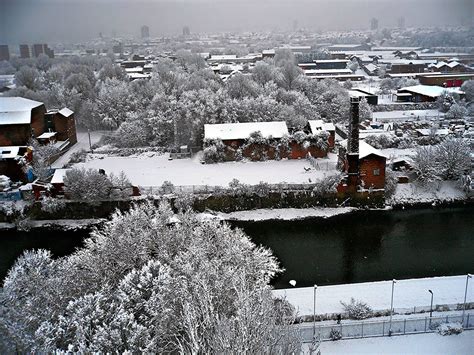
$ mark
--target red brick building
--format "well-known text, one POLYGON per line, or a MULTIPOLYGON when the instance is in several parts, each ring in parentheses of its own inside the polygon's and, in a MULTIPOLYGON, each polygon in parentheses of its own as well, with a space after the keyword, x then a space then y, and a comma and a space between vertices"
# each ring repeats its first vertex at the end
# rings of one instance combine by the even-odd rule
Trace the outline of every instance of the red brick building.
POLYGON ((327 137, 328 142, 322 147, 316 136, 324 132, 313 123, 313 131, 311 135, 307 135, 303 132, 297 132, 302 134, 301 140, 297 140, 289 134, 286 122, 254 122, 240 123, 218 124, 206 124, 205 129, 204 138, 205 144, 214 140, 220 140, 229 149, 226 149, 226 160, 232 161, 236 159, 236 153, 238 149, 242 149, 242 156, 254 160, 261 160, 264 155, 268 159, 284 158, 295 159, 306 158, 310 154, 314 157, 319 158, 326 157, 329 149, 334 146, 334 142, 335 128, 331 135, 329 131, 327 137), (255 132, 260 132, 258 139, 255 135, 253 143, 251 139, 255 132))
MULTIPOLYGON (((359 161, 359 170, 358 185, 364 189, 374 189, 379 190, 385 188, 385 180, 386 156, 379 151, 368 144, 364 140, 359 140, 359 153, 358 157, 359 161)), ((346 140, 341 142, 341 147, 339 153, 339 164, 344 172, 348 171, 347 151, 346 147, 348 141, 346 140)))
POLYGON ((45 121, 44 117, 46 110, 43 103, 19 97, 0 97, 0 146, 25 146, 31 137, 37 137, 43 133, 45 129, 45 121))
POLYGON ((61 141, 65 141, 69 140, 70 145, 77 143, 76 127, 75 124, 74 112, 68 108, 64 108, 60 110, 56 110, 48 111, 45 116, 45 119, 49 128, 50 128, 56 132, 56 140, 61 141))

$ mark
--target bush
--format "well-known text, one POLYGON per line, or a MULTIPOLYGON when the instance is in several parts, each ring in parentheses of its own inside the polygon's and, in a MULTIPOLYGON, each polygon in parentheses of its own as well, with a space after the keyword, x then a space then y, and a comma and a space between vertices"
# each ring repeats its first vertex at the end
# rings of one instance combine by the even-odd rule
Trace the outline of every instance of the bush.
POLYGON ((386 198, 390 197, 391 196, 395 193, 397 187, 398 181, 397 175, 390 169, 386 168, 385 181, 385 191, 384 193, 386 198))
POLYGON ((222 141, 223 140, 214 140, 206 142, 206 149, 205 147, 203 154, 204 152, 203 158, 205 163, 209 164, 210 163, 215 163, 224 161, 226 157, 225 153, 226 149, 226 147, 222 141))
POLYGON ((64 208, 66 204, 64 200, 52 197, 46 196, 44 196, 41 201, 41 210, 47 213, 52 214, 64 208))
POLYGON ((462 333, 463 329, 462 325, 458 322, 453 322, 455 323, 445 323, 438 326, 437 329, 438 333, 444 336, 449 335, 458 334, 462 333))
POLYGON ((328 195, 328 194, 335 193, 336 189, 340 182, 342 178, 342 174, 338 173, 336 173, 336 174, 328 176, 321 180, 316 181, 316 185, 313 189, 313 193, 318 197, 324 197, 328 195))
POLYGON ((174 192, 175 188, 173 184, 169 181, 164 181, 162 185, 161 186, 161 190, 162 190, 164 194, 170 194, 174 192))
POLYGON ((359 320, 368 318, 372 316, 373 312, 373 311, 370 306, 369 307, 366 303, 359 300, 356 300, 352 297, 350 303, 345 303, 341 301, 340 303, 343 305, 344 309, 348 314, 350 319, 354 319, 359 320))
POLYGON ((73 164, 85 162, 87 154, 88 154, 86 150, 85 149, 81 149, 81 150, 72 153, 70 157, 69 162, 68 164, 71 165, 73 164))
POLYGON ((342 337, 342 335, 340 331, 334 328, 332 328, 329 335, 330 339, 334 341, 340 340, 342 337))

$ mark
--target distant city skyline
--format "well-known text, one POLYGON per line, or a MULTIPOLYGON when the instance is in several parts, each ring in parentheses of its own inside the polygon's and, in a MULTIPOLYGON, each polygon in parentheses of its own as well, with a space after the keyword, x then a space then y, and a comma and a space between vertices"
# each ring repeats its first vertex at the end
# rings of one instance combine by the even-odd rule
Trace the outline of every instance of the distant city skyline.
POLYGON ((181 34, 184 26, 188 26, 193 29, 193 33, 292 30, 297 23, 298 29, 321 30, 336 30, 369 29, 371 17, 379 19, 378 28, 397 27, 400 17, 405 18, 405 27, 473 25, 473 0, 401 0, 397 1, 379 0, 259 0, 252 1, 222 0, 181 0, 177 1, 143 0, 136 1, 128 0, 113 1, 109 0, 2 0, 0 15, 1 42, 9 44, 44 42, 73 42, 84 41, 99 37, 99 33, 109 36, 141 37, 141 28, 145 23, 150 28, 150 37, 181 34))

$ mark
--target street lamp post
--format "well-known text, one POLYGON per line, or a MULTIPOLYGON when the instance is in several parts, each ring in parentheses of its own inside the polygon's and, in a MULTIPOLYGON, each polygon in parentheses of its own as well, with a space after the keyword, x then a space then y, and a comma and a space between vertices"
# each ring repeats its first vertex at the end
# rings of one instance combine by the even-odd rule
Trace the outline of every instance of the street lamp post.
POLYGON ((319 287, 315 284, 313 288, 313 342, 317 341, 316 340, 316 295, 317 287, 319 287))
POLYGON ((432 290, 428 290, 428 291, 431 295, 430 311, 430 322, 429 324, 431 328, 432 313, 433 305, 433 295, 434 297, 432 290))
POLYGON ((393 306, 394 290, 394 286, 397 281, 394 278, 392 281, 391 299, 390 315, 389 326, 389 336, 391 336, 392 332, 392 324, 393 306))
POLYGON ((472 276, 471 274, 467 274, 466 281, 465 291, 463 307, 462 318, 462 322, 461 322, 464 327, 464 320, 466 305, 467 298, 468 284, 469 280, 472 276))

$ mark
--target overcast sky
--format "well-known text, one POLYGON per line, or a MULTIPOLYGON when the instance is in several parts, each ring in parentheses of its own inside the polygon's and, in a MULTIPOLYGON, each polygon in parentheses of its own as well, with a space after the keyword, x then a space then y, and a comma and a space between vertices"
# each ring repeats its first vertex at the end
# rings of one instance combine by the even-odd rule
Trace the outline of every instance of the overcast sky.
POLYGON ((116 35, 139 36, 140 26, 144 24, 150 26, 150 36, 172 35, 181 33, 183 26, 188 25, 193 32, 250 31, 269 31, 277 29, 291 29, 295 19, 300 27, 316 30, 339 29, 368 29, 370 17, 378 17, 381 28, 395 26, 398 17, 405 16, 407 26, 464 25, 472 22, 474 15, 474 0, 240 0, 62 0, 0 0, 0 18, 1 42, 11 44, 41 42, 72 42, 86 40, 97 37, 100 31, 105 35, 110 35, 115 31, 116 35))

